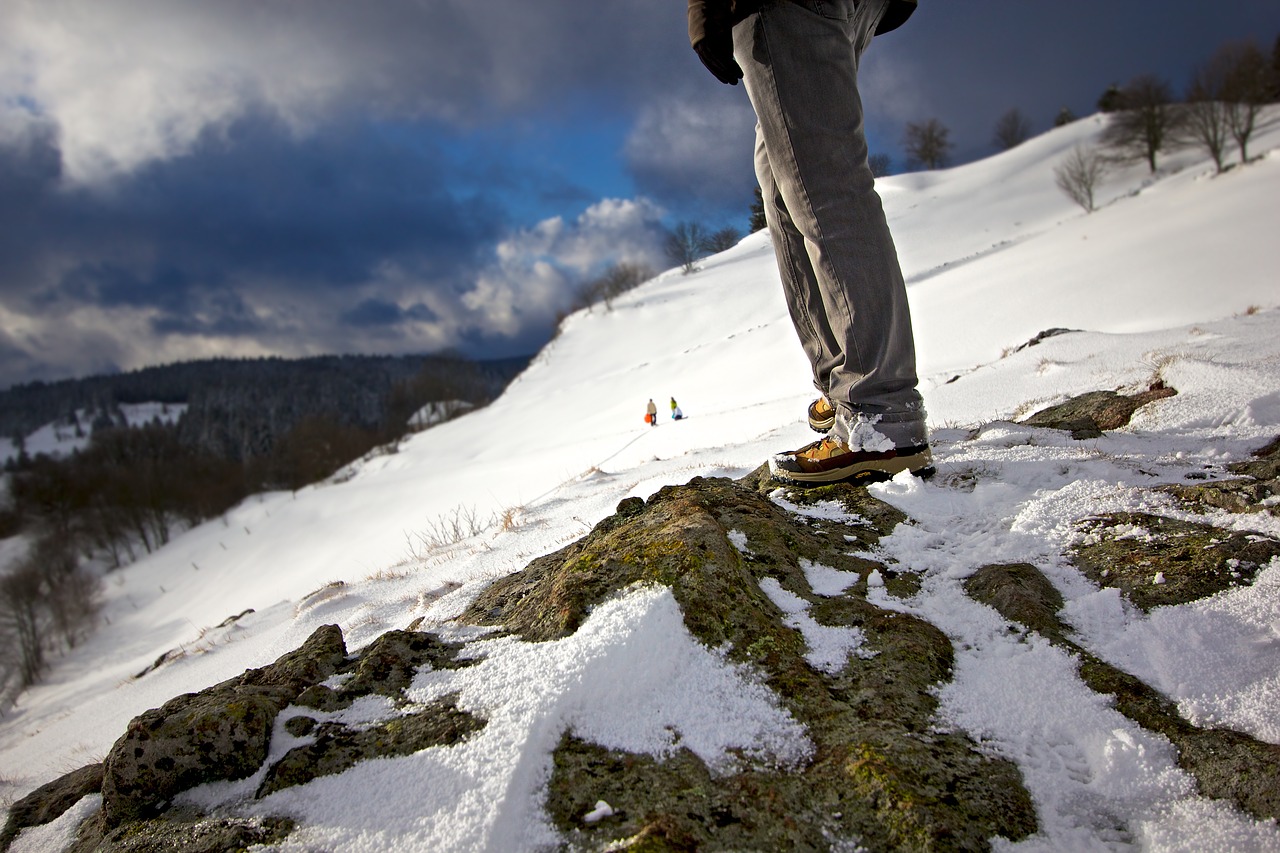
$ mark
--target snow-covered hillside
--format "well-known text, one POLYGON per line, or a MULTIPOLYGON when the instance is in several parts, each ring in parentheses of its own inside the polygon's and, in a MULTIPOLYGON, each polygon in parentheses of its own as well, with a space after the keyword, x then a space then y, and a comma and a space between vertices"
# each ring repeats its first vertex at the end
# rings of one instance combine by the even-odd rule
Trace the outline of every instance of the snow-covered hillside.
MULTIPOLYGON (((950 170, 884 179, 879 184, 907 275, 939 476, 924 484, 909 478, 871 487, 918 521, 885 539, 880 557, 924 574, 923 589, 911 599, 877 601, 925 617, 946 631, 956 649, 956 679, 941 690, 943 719, 1017 763, 1037 804, 1042 832, 1006 849, 1280 849, 1280 831, 1197 795, 1164 741, 1123 718, 1082 685, 1067 654, 1009 634, 994 613, 966 598, 958 586, 978 565, 1030 561, 1055 580, 1083 645, 1164 691, 1193 722, 1214 721, 1280 744, 1280 565, 1269 566, 1253 584, 1202 603, 1139 613, 1091 584, 1061 560, 1076 519, 1104 510, 1140 508, 1152 500, 1141 488, 1195 474, 1214 477, 1280 432, 1280 213, 1280 128, 1254 142, 1259 159, 1219 175, 1194 151, 1170 156, 1155 177, 1140 166, 1110 176, 1098 211, 1087 216, 1054 186, 1053 168, 1073 146, 1095 139, 1102 125, 1096 116, 1053 131, 1001 155, 950 170), (1098 389, 1144 390, 1157 376, 1180 393, 1141 410, 1131 427, 1090 442, 1009 422, 1070 395, 1098 389), (1083 330, 1013 352, 1040 331, 1056 327, 1083 330)), ((62 658, 0 721, 0 779, 12 797, 105 754, 133 715, 273 660, 326 623, 340 623, 352 649, 419 617, 442 632, 485 583, 579 537, 623 500, 701 475, 742 476, 775 452, 812 440, 802 417, 813 390, 784 306, 767 234, 754 234, 687 277, 672 271, 603 307, 578 314, 495 404, 411 437, 395 452, 365 460, 325 485, 257 497, 108 578, 104 620, 93 641, 62 658), (650 397, 663 413, 673 396, 687 418, 649 428, 641 420, 650 397), (172 660, 141 678, 134 677, 171 649, 172 660)), ((671 617, 672 598, 650 591, 601 612, 593 646, 498 644, 489 649, 488 678, 458 678, 459 701, 502 721, 501 736, 364 766, 271 796, 259 808, 298 818, 287 850, 525 850, 552 838, 538 803, 549 746, 573 719, 605 744, 661 754, 668 732, 617 706, 619 690, 676 730, 696 727, 713 750, 745 747, 743 732, 795 739, 765 699, 709 675, 697 684, 670 676, 669 662, 712 674, 715 666, 671 617), (714 724, 699 710, 707 701, 725 705, 714 724)), ((23 833, 15 850, 58 850, 89 801, 55 824, 23 833)), ((234 801, 244 789, 230 784, 193 793, 205 805, 234 801)), ((1214 520, 1280 536, 1276 517, 1214 520)), ((443 688, 424 676, 416 687, 426 696, 443 688)))
MULTIPOLYGON (((87 447, 95 426, 95 413, 81 409, 62 420, 47 424, 24 438, 21 449, 33 456, 43 453, 52 456, 65 456, 87 447)), ((155 422, 174 423, 179 420, 187 408, 186 404, 142 403, 119 405, 119 413, 125 425, 136 427, 155 422)), ((10 437, 0 438, 0 464, 16 456, 19 451, 10 437)))

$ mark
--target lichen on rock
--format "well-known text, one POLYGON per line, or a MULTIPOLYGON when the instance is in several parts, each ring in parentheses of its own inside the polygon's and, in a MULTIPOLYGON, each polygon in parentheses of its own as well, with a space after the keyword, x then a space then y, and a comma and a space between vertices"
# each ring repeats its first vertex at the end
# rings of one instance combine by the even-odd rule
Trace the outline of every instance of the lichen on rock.
POLYGON ((1101 586, 1118 588, 1130 602, 1145 611, 1160 606, 1181 604, 1205 598, 1234 587, 1251 583, 1261 567, 1280 555, 1280 541, 1261 534, 1233 531, 1198 522, 1186 521, 1149 513, 1121 512, 1090 517, 1079 524, 1081 539, 1069 549, 1068 555, 1085 576, 1101 586))
POLYGON ((1013 765, 984 755, 964 735, 935 731, 933 685, 950 677, 952 645, 936 627, 912 616, 880 609, 864 598, 872 569, 894 577, 901 574, 852 551, 865 551, 906 517, 857 488, 845 485, 806 492, 786 492, 760 471, 740 481, 696 478, 683 486, 663 488, 645 504, 632 499, 586 537, 484 590, 462 619, 498 627, 534 642, 563 638, 580 626, 593 606, 638 581, 671 587, 690 632, 710 648, 724 648, 730 660, 754 666, 793 717, 804 725, 814 745, 813 759, 804 767, 785 770, 744 766, 720 776, 687 749, 664 759, 609 750, 566 733, 556 752, 546 808, 573 848, 602 849, 616 843, 635 849, 826 849, 839 840, 856 840, 875 849, 922 848, 984 849, 994 835, 1018 839, 1036 830, 1034 808, 1013 765), (808 614, 825 626, 858 628, 872 657, 851 656, 836 673, 819 672, 805 660, 806 643, 760 586, 767 577, 808 604, 808 614), (821 564, 856 579, 839 598, 816 594, 806 579, 805 565, 821 564), (786 511, 780 505, 830 503, 845 510, 808 515, 786 511), (603 798, 615 814, 591 823, 582 821, 603 798))

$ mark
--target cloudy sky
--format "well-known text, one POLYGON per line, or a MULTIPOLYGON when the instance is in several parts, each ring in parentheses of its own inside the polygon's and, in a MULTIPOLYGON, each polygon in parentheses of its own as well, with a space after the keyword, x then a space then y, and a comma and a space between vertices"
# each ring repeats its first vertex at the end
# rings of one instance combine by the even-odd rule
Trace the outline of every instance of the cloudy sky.
MULTIPOLYGON (((662 228, 683 219, 744 230, 752 192, 752 115, 741 87, 724 87, 702 69, 686 42, 684 0, 361 0, 0 0, 0 386, 215 355, 426 352, 449 348, 479 357, 531 353, 541 345, 583 281, 619 260, 663 266, 662 228)), ((1252 38, 1269 53, 1280 31, 1280 5, 1270 0, 1080 0, 1071 4, 1013 0, 927 0, 908 26, 875 42, 863 65, 862 84, 872 148, 900 163, 904 123, 936 117, 950 128, 956 163, 987 155, 998 117, 1015 106, 1043 131, 1062 107, 1087 116, 1106 86, 1153 72, 1181 91, 1191 71, 1225 41, 1252 38)))

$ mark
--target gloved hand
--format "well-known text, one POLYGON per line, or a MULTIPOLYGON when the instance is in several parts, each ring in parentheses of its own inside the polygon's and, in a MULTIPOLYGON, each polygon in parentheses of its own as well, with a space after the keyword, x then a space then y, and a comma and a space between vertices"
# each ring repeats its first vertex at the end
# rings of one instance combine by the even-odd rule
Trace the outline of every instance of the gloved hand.
POLYGON ((727 34, 709 34, 694 46, 695 51, 706 68, 722 83, 734 85, 743 77, 743 72, 733 56, 732 38, 727 34))

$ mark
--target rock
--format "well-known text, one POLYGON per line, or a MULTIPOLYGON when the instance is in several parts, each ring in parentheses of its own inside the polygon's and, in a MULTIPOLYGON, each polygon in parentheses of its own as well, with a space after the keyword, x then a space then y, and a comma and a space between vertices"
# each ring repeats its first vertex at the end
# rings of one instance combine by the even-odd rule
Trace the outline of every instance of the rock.
POLYGON ((281 817, 249 818, 208 817, 196 811, 174 809, 161 816, 110 829, 100 820, 91 819, 82 826, 76 840, 64 853, 158 853, 162 851, 181 851, 185 853, 226 853, 279 843, 292 832, 294 825, 290 819, 281 817))
POLYGON ((394 630, 383 634, 361 651, 352 677, 336 692, 340 700, 348 704, 353 697, 372 694, 398 698, 408 686, 415 672, 424 665, 439 669, 471 665, 471 661, 458 662, 456 658, 462 647, 458 644, 445 643, 431 633, 394 630))
POLYGON ((1220 509, 1235 513, 1263 512, 1280 517, 1280 501, 1276 500, 1280 492, 1280 437, 1254 452, 1254 460, 1230 464, 1226 467, 1233 473, 1242 475, 1240 479, 1221 480, 1195 485, 1176 484, 1162 487, 1162 491, 1172 494, 1194 511, 1206 512, 1212 509, 1220 509))
POLYGON ((12 842, 23 829, 46 824, 58 818, 85 796, 101 792, 103 776, 103 764, 97 763, 76 770, 38 788, 10 806, 8 819, 0 835, 0 851, 7 850, 12 842))
POLYGON ((1078 330, 1058 327, 1054 327, 1040 332, 1031 339, 1015 348, 1013 352, 1019 352, 1030 347, 1038 345, 1048 339, 1065 334, 1076 333, 1080 331, 1078 330))
POLYGON ((433 703, 420 711, 357 730, 336 724, 322 724, 313 743, 291 750, 271 768, 257 792, 259 798, 288 787, 305 783, 317 777, 341 773, 363 760, 406 755, 434 746, 445 746, 457 743, 484 726, 483 721, 456 707, 456 697, 447 697, 433 703))
POLYGON ((1252 582, 1259 569, 1280 553, 1280 541, 1267 536, 1236 531, 1144 513, 1111 513, 1084 520, 1079 526, 1085 537, 1070 549, 1067 555, 1087 577, 1102 586, 1119 588, 1128 600, 1143 610, 1201 599, 1230 588, 1252 582), (1155 583, 1158 574, 1163 574, 1163 583, 1155 583))
POLYGON ((1280 745, 1265 743, 1239 731, 1199 728, 1181 717, 1172 701, 1138 679, 1098 659, 1069 639, 1070 631, 1056 616, 1062 600, 1048 579, 1033 566, 1020 564, 1012 566, 986 566, 966 582, 966 591, 976 599, 993 607, 1005 618, 1033 629, 1070 651, 1080 660, 1080 677, 1093 690, 1113 697, 1116 710, 1145 728, 1168 738, 1178 752, 1178 764, 1195 778, 1202 795, 1228 800, 1260 820, 1280 819, 1280 745))
POLYGON ((1062 596, 1047 578, 1034 565, 1019 563, 991 565, 981 568, 965 581, 965 590, 970 597, 993 607, 1005 618, 1026 626, 1052 639, 1060 639, 1064 636, 1062 624, 1057 615, 1064 603, 1062 596))
POLYGON ((1070 431, 1073 438, 1080 440, 1100 437, 1104 431, 1117 429, 1128 424, 1137 409, 1153 401, 1175 395, 1177 390, 1158 384, 1148 391, 1133 396, 1121 395, 1111 391, 1090 392, 1073 398, 1063 403, 1037 412, 1021 423, 1029 426, 1060 429, 1070 431))
POLYGON ((303 646, 272 663, 197 693, 180 696, 135 718, 105 760, 103 786, 105 826, 109 831, 122 823, 153 816, 160 805, 182 790, 210 781, 241 779, 254 773, 266 758, 270 734, 276 715, 309 686, 332 675, 345 663, 346 651, 339 627, 331 625, 318 628, 303 646))
POLYGON ((1228 469, 1234 473, 1248 476, 1258 480, 1275 480, 1280 477, 1280 435, 1264 446, 1253 452, 1254 461, 1229 464, 1228 469))
POLYGON ((912 587, 884 565, 847 553, 877 539, 906 517, 857 488, 846 485, 780 494, 791 503, 833 502, 851 514, 848 521, 793 516, 764 495, 778 487, 760 470, 741 482, 696 478, 685 486, 663 488, 647 504, 631 498, 583 539, 488 587, 462 619, 501 627, 530 641, 555 640, 576 631, 593 605, 638 581, 671 587, 691 633, 711 648, 726 647, 729 660, 755 666, 789 712, 805 726, 816 752, 808 766, 788 771, 748 766, 717 776, 688 750, 663 760, 605 749, 565 734, 556 752, 546 806, 556 825, 580 847, 599 850, 626 841, 643 849, 829 849, 835 839, 858 842, 871 849, 986 849, 993 836, 1020 839, 1036 830, 1035 810, 1013 764, 988 757, 962 735, 935 731, 933 686, 950 677, 952 645, 936 627, 909 615, 877 608, 864 598, 872 569, 905 589, 912 587), (768 577, 811 604, 809 614, 822 625, 859 627, 874 658, 850 657, 838 673, 817 672, 806 660, 804 637, 784 623, 759 582, 768 577), (801 560, 849 573, 852 586, 841 596, 823 597, 811 590, 801 560), (600 799, 610 803, 615 815, 593 824, 582 821, 600 799))

